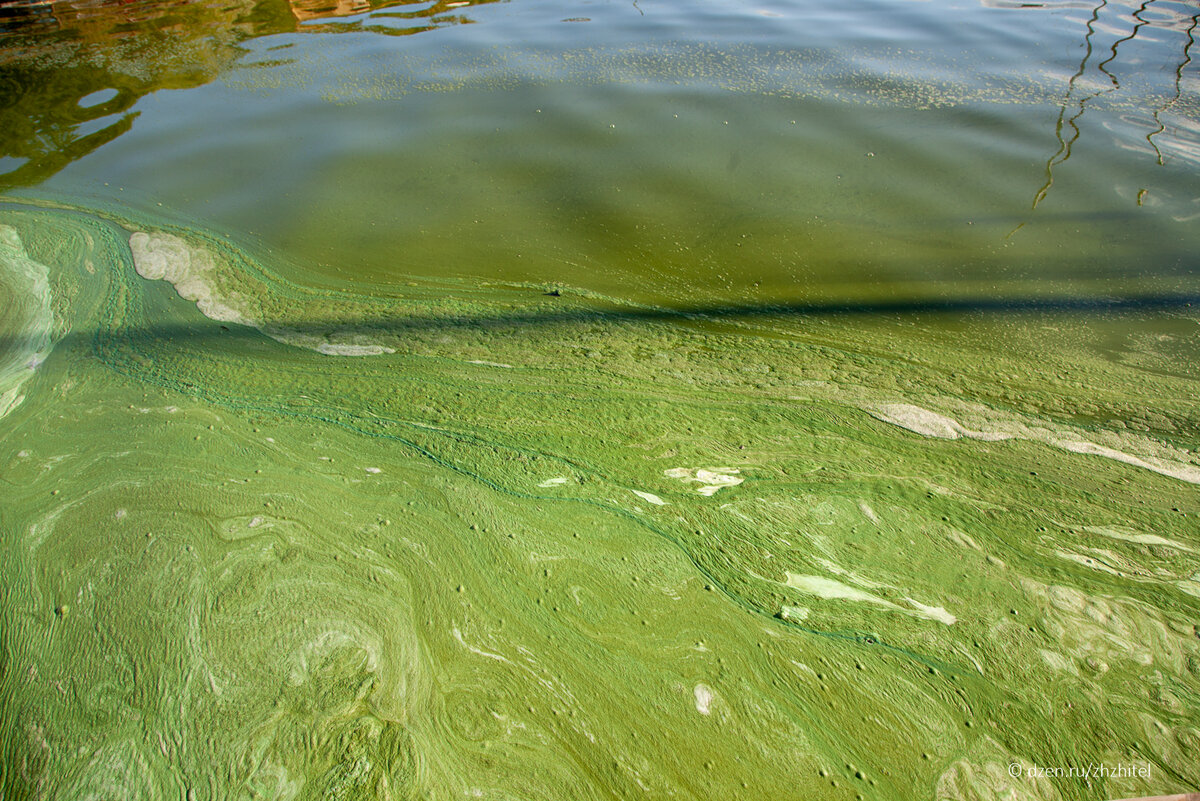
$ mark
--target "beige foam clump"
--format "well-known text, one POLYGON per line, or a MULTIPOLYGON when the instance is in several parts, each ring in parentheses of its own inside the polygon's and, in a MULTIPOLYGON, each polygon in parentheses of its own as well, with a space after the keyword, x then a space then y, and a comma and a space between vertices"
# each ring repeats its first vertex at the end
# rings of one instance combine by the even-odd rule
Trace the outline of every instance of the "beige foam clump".
POLYGON ((702 484, 696 489, 697 493, 706 496, 711 496, 721 489, 738 485, 744 482, 744 478, 739 475, 740 470, 736 468, 720 467, 715 467, 691 469, 681 467, 669 469, 663 472, 667 477, 676 478, 686 482, 692 482, 702 484))
POLYGON ((914 404, 886 404, 868 410, 871 414, 881 420, 925 436, 950 439, 965 437, 987 440, 1002 440, 1012 438, 1012 434, 997 432, 979 432, 966 429, 953 419, 915 405, 914 404))
POLYGON ((667 502, 658 496, 651 493, 638 490, 631 490, 631 492, 649 503, 660 506, 666 505, 667 502))
POLYGON ((1098 456, 1127 464, 1189 483, 1200 484, 1200 467, 1177 458, 1169 447, 1156 443, 1139 443, 1148 450, 1164 451, 1163 455, 1149 454, 1135 455, 1113 447, 1088 441, 1080 437, 1078 433, 1067 429, 1058 430, 1040 425, 1030 425, 1018 419, 996 419, 986 421, 988 430, 975 430, 967 428, 954 419, 912 404, 894 403, 866 407, 865 411, 880 420, 924 436, 945 439, 969 438, 990 441, 1013 439, 1038 442, 1073 453, 1098 456))
POLYGON ((164 233, 134 232, 130 237, 129 244, 136 273, 145 279, 168 281, 182 298, 194 302, 201 313, 210 319, 254 328, 280 343, 308 349, 329 356, 371 356, 394 353, 395 349, 370 341, 363 333, 345 332, 319 336, 272 324, 266 324, 250 312, 246 302, 235 293, 227 293, 220 287, 220 269, 216 257, 207 249, 194 246, 179 237, 164 233))
POLYGON ((825 577, 809 575, 803 575, 787 572, 786 586, 825 599, 861 602, 880 606, 889 610, 926 618, 950 625, 956 622, 956 617, 940 607, 931 606, 906 598, 914 608, 907 609, 865 590, 825 577))
POLYGON ((357 333, 351 333, 328 338, 300 332, 288 328, 271 325, 272 326, 258 326, 264 333, 280 343, 305 348, 325 355, 336 356, 372 356, 396 352, 392 348, 368 341, 364 335, 357 333))
POLYGON ((1200 484, 1200 467, 1147 456, 1143 458, 1109 447, 1085 441, 1060 437, 1050 434, 1045 437, 1037 437, 1041 441, 1073 453, 1095 455, 1121 462, 1193 484, 1200 484))
POLYGON ((182 239, 168 234, 136 232, 131 235, 129 243, 135 269, 140 276, 149 280, 164 280, 171 284, 180 296, 195 303, 202 314, 210 319, 258 328, 259 323, 248 315, 234 299, 220 297, 215 282, 216 263, 211 253, 201 248, 194 248, 182 239))
POLYGON ((1185 544, 1153 534, 1148 534, 1132 530, 1101 526, 1083 526, 1082 530, 1091 533, 1119 540, 1140 544, 1159 545, 1195 554, 1197 550, 1185 544))

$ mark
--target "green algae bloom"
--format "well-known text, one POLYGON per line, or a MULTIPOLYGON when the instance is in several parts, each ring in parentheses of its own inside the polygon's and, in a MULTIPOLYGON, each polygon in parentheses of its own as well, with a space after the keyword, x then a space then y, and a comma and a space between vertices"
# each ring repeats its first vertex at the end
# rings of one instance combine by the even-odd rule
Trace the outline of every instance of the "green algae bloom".
POLYGON ((59 0, 0 4, 0 801, 520 800, 1090 801, 1200 790, 1200 94, 1196 5, 1148 0, 737 2, 542 0, 232 0, 226 3, 59 0))
MULTIPOLYGON (((714 313, 645 306, 562 287, 420 279, 386 296, 288 281, 270 257, 224 237, 145 215, 26 200, 0 204, 0 280, 15 300, 3 318, 1 467, 4 486, 0 636, 4 798, 147 798, 1100 798, 1196 785, 1200 741, 1200 553, 1195 363, 1170 361, 1178 340, 1165 333, 1125 341, 1120 359, 1102 347, 1127 311, 1082 314, 1070 304, 1030 303, 1011 312, 937 310, 878 316, 814 307, 714 313), (1035 767, 1135 763, 1148 773, 1059 783, 1035 767)), ((1194 310, 1143 311, 1161 331, 1194 325, 1194 310)))

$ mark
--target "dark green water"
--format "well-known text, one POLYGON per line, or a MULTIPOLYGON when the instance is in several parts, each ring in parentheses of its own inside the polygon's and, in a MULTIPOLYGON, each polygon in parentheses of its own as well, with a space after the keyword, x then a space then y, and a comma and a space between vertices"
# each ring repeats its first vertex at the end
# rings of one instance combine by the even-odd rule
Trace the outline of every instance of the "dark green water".
POLYGON ((1200 329, 1200 98, 1195 3, 513 2, 499 3, 53 3, 0 9, 0 798, 1097 799, 1184 792, 1200 786, 1200 329))

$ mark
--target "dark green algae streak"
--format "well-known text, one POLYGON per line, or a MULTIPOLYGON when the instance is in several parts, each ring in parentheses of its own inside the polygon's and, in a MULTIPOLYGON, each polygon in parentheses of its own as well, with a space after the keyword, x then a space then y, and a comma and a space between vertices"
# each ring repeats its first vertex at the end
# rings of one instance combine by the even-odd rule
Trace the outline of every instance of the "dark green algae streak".
MULTIPOLYGON (((1178 791, 1200 785, 1200 595, 1196 366, 1178 355, 1194 345, 1195 310, 1157 311, 1154 329, 1077 312, 963 315, 675 317, 565 288, 415 280, 400 294, 322 291, 282 280, 259 253, 165 221, 24 200, 0 204, 5 281, 29 262, 47 268, 54 348, 35 370, 0 372, 22 395, 1 424, 0 774, 3 798, 1101 798, 1178 791), (135 230, 205 255, 204 286, 254 326, 206 317, 167 283, 138 276, 129 244, 135 230), (1149 777, 1052 778, 1009 774, 1019 768, 1138 764, 1149 777), (954 418, 962 436, 903 423, 902 407, 954 418), (375 342, 377 356, 331 355, 375 342)), ((29 321, 5 319, 4 355, 29 346, 29 321)))

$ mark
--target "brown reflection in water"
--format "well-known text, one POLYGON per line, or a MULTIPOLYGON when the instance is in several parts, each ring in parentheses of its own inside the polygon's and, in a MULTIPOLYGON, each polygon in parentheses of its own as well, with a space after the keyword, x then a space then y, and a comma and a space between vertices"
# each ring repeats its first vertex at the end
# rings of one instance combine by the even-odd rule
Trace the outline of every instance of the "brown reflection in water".
POLYGON ((230 67, 244 51, 240 44, 248 39, 275 34, 365 31, 391 35, 405 35, 473 21, 462 13, 470 7, 499 0, 439 0, 433 3, 410 0, 157 0, 58 0, 54 2, 0 2, 0 188, 35 185, 130 129, 138 113, 131 110, 140 98, 160 89, 192 88, 208 83, 230 67))
POLYGON ((371 11, 371 4, 365 0, 337 0, 332 4, 324 0, 290 0, 291 10, 298 20, 305 21, 332 16, 341 17, 361 14, 371 11))

